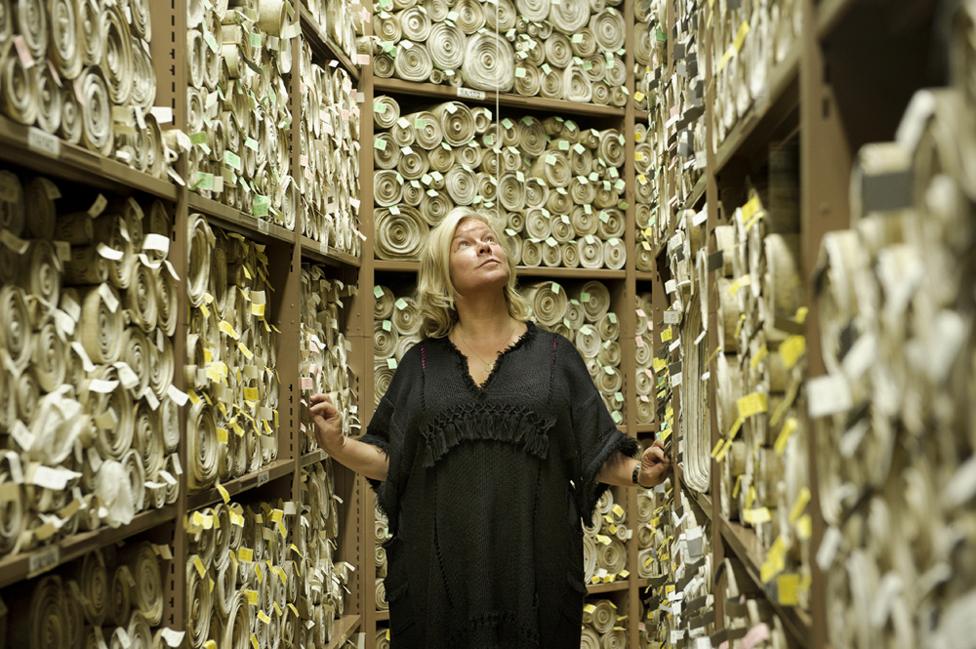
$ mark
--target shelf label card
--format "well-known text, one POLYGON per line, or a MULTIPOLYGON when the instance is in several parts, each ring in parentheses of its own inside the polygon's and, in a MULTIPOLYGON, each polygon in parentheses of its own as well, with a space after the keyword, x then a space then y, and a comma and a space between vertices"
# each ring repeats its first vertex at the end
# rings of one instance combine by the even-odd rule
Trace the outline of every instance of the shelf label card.
POLYGON ((54 158, 60 158, 60 140, 55 136, 35 127, 29 127, 28 132, 27 145, 30 150, 54 158))
POLYGON ((485 92, 477 90, 461 87, 457 87, 457 96, 460 98, 478 100, 484 100, 486 96, 485 92))

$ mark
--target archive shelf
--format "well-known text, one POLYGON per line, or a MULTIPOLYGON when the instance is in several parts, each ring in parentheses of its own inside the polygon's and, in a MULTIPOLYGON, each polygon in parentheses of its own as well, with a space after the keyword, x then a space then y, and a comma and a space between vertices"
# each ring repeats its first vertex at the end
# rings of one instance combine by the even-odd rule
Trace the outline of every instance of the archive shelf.
POLYGON ((323 31, 323 27, 319 25, 307 6, 302 2, 299 9, 302 32, 313 52, 326 59, 334 60, 356 80, 360 79, 361 72, 359 66, 355 64, 337 44, 323 31))
MULTIPOLYGON (((612 280, 625 279, 627 270, 574 268, 558 267, 537 267, 517 266, 517 273, 519 277, 533 277, 559 279, 604 280, 612 280)), ((411 260, 377 260, 373 262, 374 271, 380 272, 419 273, 419 262, 411 260)))
POLYGON ((715 153, 715 166, 712 173, 718 178, 736 158, 754 159, 764 146, 783 136, 784 129, 789 129, 798 122, 799 90, 800 44, 798 41, 783 60, 770 73, 767 92, 757 99, 728 134, 715 153))
POLYGON ((356 631, 360 626, 361 616, 357 614, 352 614, 344 616, 335 622, 333 628, 333 637, 326 646, 329 649, 337 649, 343 645, 356 631))
POLYGON ((170 201, 177 200, 178 186, 169 179, 161 179, 132 169, 118 161, 95 153, 77 145, 71 144, 39 129, 22 125, 0 114, 0 159, 32 170, 38 173, 124 194, 139 191, 170 201))
POLYGON ((0 562, 0 587, 4 587, 54 569, 58 566, 76 559, 92 551, 124 540, 166 523, 174 520, 176 508, 173 504, 160 509, 145 511, 136 515, 129 524, 116 528, 104 527, 92 531, 75 534, 43 547, 4 558, 0 562))
MULTIPOLYGON (((496 93, 445 85, 415 82, 397 79, 375 77, 374 82, 375 94, 405 94, 445 101, 457 100, 466 103, 494 106, 496 102, 496 93)), ((550 113, 570 116, 624 118, 625 109, 602 105, 580 103, 563 100, 534 97, 526 97, 509 93, 498 93, 498 102, 500 106, 534 112, 550 113)))
MULTIPOLYGON (((221 485, 230 497, 233 497, 258 488, 271 481, 293 473, 295 466, 294 460, 286 459, 280 459, 269 464, 256 471, 252 472, 221 485)), ((221 501, 222 497, 220 490, 215 487, 197 493, 189 494, 187 498, 187 508, 193 510, 203 508, 221 501)))
POLYGON ((331 249, 322 242, 315 241, 303 235, 300 237, 301 243, 301 254, 304 259, 320 264, 337 267, 354 268, 358 269, 361 265, 360 260, 352 255, 336 250, 331 249))
POLYGON ((206 215, 212 223, 226 230, 231 230, 244 235, 252 240, 265 243, 279 242, 288 243, 294 243, 296 233, 278 225, 262 220, 226 205, 190 192, 187 201, 190 211, 206 215))

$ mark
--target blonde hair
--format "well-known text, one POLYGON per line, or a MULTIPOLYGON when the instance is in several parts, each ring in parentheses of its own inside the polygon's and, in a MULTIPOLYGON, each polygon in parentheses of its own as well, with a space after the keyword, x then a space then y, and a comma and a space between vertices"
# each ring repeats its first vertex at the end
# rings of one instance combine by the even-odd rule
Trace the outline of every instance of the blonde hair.
POLYGON ((489 216, 466 207, 458 207, 451 210, 439 225, 431 230, 421 255, 417 299, 422 318, 421 329, 424 335, 436 338, 446 337, 458 318, 455 303, 456 291, 450 276, 450 258, 451 246, 457 226, 465 219, 477 219, 489 227, 505 250, 509 275, 504 292, 510 316, 521 321, 528 319, 529 309, 527 301, 516 291, 517 275, 511 252, 511 247, 506 237, 502 237, 489 216))

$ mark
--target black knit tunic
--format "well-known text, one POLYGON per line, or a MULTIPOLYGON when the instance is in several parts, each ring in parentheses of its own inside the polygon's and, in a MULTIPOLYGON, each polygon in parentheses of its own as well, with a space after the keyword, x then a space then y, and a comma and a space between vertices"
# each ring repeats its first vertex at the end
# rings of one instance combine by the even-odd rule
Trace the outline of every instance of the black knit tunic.
POLYGON ((584 592, 581 518, 591 520, 596 501, 609 486, 595 479, 603 463, 618 450, 632 457, 639 453, 637 441, 618 431, 575 347, 564 337, 541 330, 530 322, 526 334, 502 353, 482 387, 473 383, 465 358, 448 338, 422 340, 404 356, 361 441, 383 448, 390 460, 386 481, 369 481, 388 520, 393 538, 385 544, 388 558, 387 592, 393 649, 579 649, 584 592))

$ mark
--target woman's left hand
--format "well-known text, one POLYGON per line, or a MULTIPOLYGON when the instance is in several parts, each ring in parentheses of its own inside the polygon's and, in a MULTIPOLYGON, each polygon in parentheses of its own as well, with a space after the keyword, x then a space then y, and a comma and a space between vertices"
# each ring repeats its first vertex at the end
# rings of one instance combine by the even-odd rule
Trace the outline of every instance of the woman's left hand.
POLYGON ((664 481, 671 468, 670 460, 665 452, 663 443, 656 439, 651 446, 644 450, 640 459, 641 467, 638 479, 640 485, 648 488, 656 486, 664 481))

